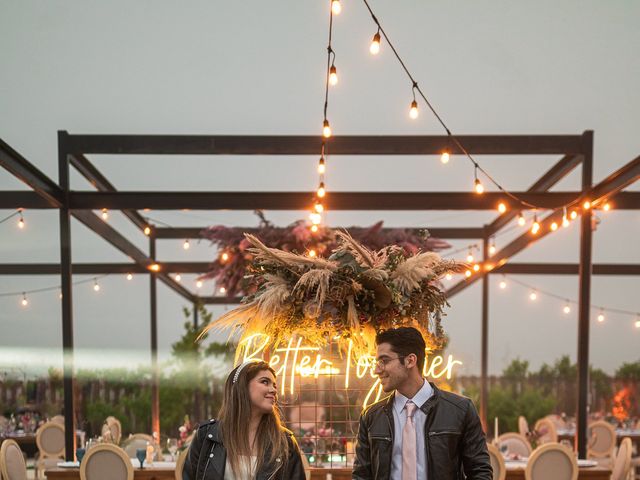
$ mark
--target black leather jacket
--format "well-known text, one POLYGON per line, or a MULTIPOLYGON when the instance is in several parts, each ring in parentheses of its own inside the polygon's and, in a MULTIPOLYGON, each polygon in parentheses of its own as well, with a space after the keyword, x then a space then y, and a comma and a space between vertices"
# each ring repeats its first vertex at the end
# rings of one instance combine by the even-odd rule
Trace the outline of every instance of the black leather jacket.
MULTIPOLYGON (((222 442, 222 437, 220 433, 219 424, 214 418, 200 426, 195 434, 189 450, 183 471, 183 480, 223 480, 226 466, 226 451, 222 442)), ((305 480, 305 474, 298 446, 291 432, 287 430, 282 434, 287 436, 289 442, 290 452, 288 459, 278 458, 274 464, 266 465, 256 474, 256 480, 305 480)))
MULTIPOLYGON (((433 480, 492 480, 493 476, 484 433, 481 427, 480 420, 473 403, 469 399, 452 393, 439 390, 431 381, 434 392, 432 397, 419 408, 426 414, 425 435, 427 470, 427 478, 433 480)), ((394 430, 393 406, 394 394, 367 408, 361 415, 352 478, 358 480, 389 480, 390 476, 394 430)))

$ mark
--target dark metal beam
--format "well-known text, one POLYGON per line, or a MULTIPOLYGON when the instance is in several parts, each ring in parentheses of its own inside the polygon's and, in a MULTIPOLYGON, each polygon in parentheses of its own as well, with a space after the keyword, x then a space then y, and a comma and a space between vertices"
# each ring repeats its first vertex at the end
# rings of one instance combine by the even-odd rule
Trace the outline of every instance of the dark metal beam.
MULTIPOLYGON (((151 357, 151 429, 153 437, 160 440, 160 412, 159 389, 158 347, 157 292, 157 273, 151 273, 149 278, 150 282, 150 335, 151 357)), ((151 260, 155 262, 156 258, 156 242, 154 237, 149 237, 149 255, 151 260)))
MULTIPOLYGON (((492 270, 491 274, 535 275, 578 275, 579 271, 579 264, 556 263, 529 264, 531 263, 507 263, 492 270)), ((640 264, 592 264, 592 274, 606 276, 640 276, 640 264)))
MULTIPOLYGON (((481 228, 460 228, 456 227, 432 228, 427 227, 431 237, 443 239, 476 239, 482 237, 484 230, 481 228)), ((201 238, 203 232, 209 227, 176 227, 168 228, 165 227, 161 228, 154 228, 154 234, 157 239, 188 239, 201 238)), ((246 227, 248 228, 236 227, 241 229, 245 232, 255 234, 261 230, 254 227, 246 227)), ((390 228, 382 228, 383 231, 393 230, 390 228)), ((421 230, 413 227, 409 229, 421 230)), ((333 224, 331 228, 337 228, 333 224)))
MULTIPOLYGON (((58 208, 63 205, 63 191, 58 185, 2 140, 0 140, 0 165, 31 188, 35 193, 47 201, 53 207, 58 208)), ((11 208, 20 208, 18 207, 8 207, 11 208)))
MULTIPOLYGON (((582 162, 582 155, 566 155, 533 184, 528 190, 528 192, 543 192, 548 190, 559 181, 564 178, 582 162)), ((489 236, 493 235, 515 218, 520 210, 510 210, 497 217, 492 223, 487 226, 489 236)))
MULTIPOLYGON (((98 191, 115 192, 116 188, 108 180, 84 155, 77 154, 70 156, 70 164, 93 185, 98 191)), ((148 223, 142 215, 133 210, 123 210, 122 213, 131 220, 131 222, 135 225, 143 232, 148 223)))
MULTIPOLYGON (((488 432, 488 402, 489 398, 488 391, 488 352, 489 322, 489 277, 485 276, 482 281, 481 338, 481 374, 480 397, 480 407, 479 411, 481 424, 486 435, 488 432)), ((488 237, 484 237, 482 245, 482 251, 483 261, 486 261, 489 255, 488 237)))
MULTIPOLYGON (((197 155, 317 155, 320 151, 322 139, 319 135, 305 136, 215 135, 70 135, 70 153, 91 154, 148 154, 169 155, 174 154, 197 155)), ((454 155, 463 153, 445 136, 392 136, 375 135, 371 136, 335 136, 328 140, 332 155, 437 155, 448 149, 454 155)), ((580 153, 581 135, 463 135, 456 137, 469 153, 478 155, 483 154, 536 155, 580 153)))
POLYGON ((55 209, 60 208, 54 205, 47 199, 32 191, 0 191, 0 209, 17 209, 21 208, 28 209, 55 209))
MULTIPOLYGON (((315 192, 169 192, 147 191, 120 191, 116 192, 71 192, 71 204, 73 209, 99 209, 106 208, 115 210, 130 209, 178 210, 183 209, 206 210, 228 209, 233 210, 307 210, 311 204, 315 192)), ((489 192, 479 195, 472 192, 331 192, 326 196, 325 205, 330 210, 403 210, 495 210, 499 202, 505 202, 510 209, 512 203, 507 195, 497 192, 489 192)), ((522 200, 547 208, 553 208, 572 202, 581 196, 581 192, 546 192, 540 193, 512 192, 522 200)))

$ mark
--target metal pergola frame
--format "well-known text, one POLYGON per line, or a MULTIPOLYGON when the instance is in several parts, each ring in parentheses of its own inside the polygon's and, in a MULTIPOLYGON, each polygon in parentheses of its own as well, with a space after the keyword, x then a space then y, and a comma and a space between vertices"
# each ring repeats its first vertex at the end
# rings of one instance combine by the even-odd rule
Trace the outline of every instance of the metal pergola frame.
MULTIPOLYGON (((94 154, 221 155, 317 155, 322 140, 315 136, 117 135, 73 135, 58 131, 58 183, 54 182, 0 139, 0 165, 30 187, 31 191, 0 191, 0 209, 55 209, 59 211, 61 264, 0 264, 0 275, 60 275, 62 290, 62 321, 64 358, 64 404, 66 412, 74 412, 73 383, 74 379, 72 274, 147 273, 150 279, 151 360, 154 374, 152 392, 152 430, 159 433, 159 405, 157 363, 157 279, 194 304, 234 304, 240 299, 198 295, 174 280, 168 273, 203 273, 208 270, 209 262, 159 262, 156 257, 156 240, 198 238, 203 228, 163 228, 150 225, 137 210, 146 208, 160 210, 197 209, 268 210, 307 210, 314 192, 164 192, 118 191, 85 156, 94 154), (75 218, 130 258, 132 263, 72 264, 70 217, 75 218), (150 226, 148 253, 144 253, 91 210, 104 208, 121 211, 142 232, 150 226), (74 168, 94 186, 97 191, 73 191, 69 183, 70 167, 74 168), (156 262, 161 267, 157 272, 150 269, 156 262)), ((582 459, 586 454, 590 292, 590 275, 640 275, 640 265, 616 264, 591 265, 592 211, 587 209, 581 216, 580 264, 507 263, 510 258, 549 233, 549 225, 562 217, 557 211, 542 218, 540 234, 524 233, 493 255, 488 254, 488 240, 517 216, 518 206, 505 193, 486 193, 481 196, 464 192, 331 192, 325 203, 329 210, 494 210, 500 201, 509 209, 482 228, 430 228, 433 236, 445 239, 482 239, 484 270, 450 288, 446 293, 451 297, 478 281, 482 282, 481 385, 480 416, 486 427, 488 388, 488 327, 489 273, 579 275, 577 450, 582 459)), ((503 135, 459 136, 458 140, 471 155, 561 155, 561 159, 525 192, 512 192, 520 198, 538 205, 551 207, 588 198, 595 205, 605 200, 613 202, 616 209, 640 210, 640 192, 621 191, 640 178, 640 155, 596 185, 593 185, 593 131, 586 131, 579 135, 503 135), (582 168, 581 191, 549 192, 551 188, 581 164, 582 168)), ((446 136, 341 136, 330 138, 332 155, 438 155, 446 149, 453 155, 461 154, 446 136)), ((74 459, 75 416, 68 413, 65 417, 66 459, 74 459)), ((197 324, 197 308, 193 320, 197 324)))

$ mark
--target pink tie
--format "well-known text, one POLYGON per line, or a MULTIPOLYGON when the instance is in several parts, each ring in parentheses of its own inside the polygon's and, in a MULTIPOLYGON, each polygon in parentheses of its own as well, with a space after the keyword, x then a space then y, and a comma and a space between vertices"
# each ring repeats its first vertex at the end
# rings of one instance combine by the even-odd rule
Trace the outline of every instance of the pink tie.
POLYGON ((407 417, 402 436, 402 480, 416 480, 417 476, 417 465, 416 430, 413 416, 417 407, 410 399, 405 406, 407 417))

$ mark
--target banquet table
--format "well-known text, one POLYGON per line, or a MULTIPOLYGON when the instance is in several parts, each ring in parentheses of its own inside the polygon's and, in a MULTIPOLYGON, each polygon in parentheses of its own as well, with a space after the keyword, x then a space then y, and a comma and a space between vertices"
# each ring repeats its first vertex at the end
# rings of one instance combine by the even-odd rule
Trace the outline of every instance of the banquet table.
MULTIPOLYGON (((640 429, 615 429, 618 446, 623 438, 629 437, 632 442, 636 445, 636 449, 640 452, 640 429)), ((575 433, 575 429, 557 429, 558 441, 565 440, 574 441, 575 433)))
MULTIPOLYGON (((175 480, 175 462, 155 462, 150 466, 146 466, 142 469, 138 467, 138 461, 132 458, 132 463, 137 466, 134 469, 134 480, 175 480)), ((80 470, 78 466, 72 467, 58 467, 46 470, 45 475, 48 480, 54 480, 61 479, 69 480, 71 479, 76 480, 80 480, 80 470)))

